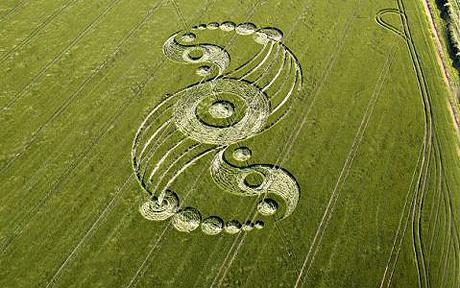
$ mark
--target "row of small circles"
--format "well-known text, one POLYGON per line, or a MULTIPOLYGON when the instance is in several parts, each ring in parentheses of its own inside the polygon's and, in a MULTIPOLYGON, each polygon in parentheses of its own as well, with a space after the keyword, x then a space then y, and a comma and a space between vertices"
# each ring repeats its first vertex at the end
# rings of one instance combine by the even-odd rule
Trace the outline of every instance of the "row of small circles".
MULTIPOLYGON (((226 32, 234 31, 238 34, 244 36, 253 34, 255 42, 261 44, 265 44, 270 41, 280 42, 283 37, 282 33, 278 30, 273 28, 264 28, 258 29, 256 25, 252 23, 247 22, 236 25, 234 22, 226 21, 221 23, 213 22, 206 24, 201 24, 192 27, 192 31, 195 30, 215 30, 219 29, 226 32)), ((211 74, 212 70, 211 66, 203 65, 196 70, 196 74, 203 77, 211 74)), ((181 36, 181 40, 188 43, 192 42, 196 40, 196 35, 192 32, 187 32, 181 36)))
MULTIPOLYGON (((281 31, 277 29, 269 27, 265 28, 258 28, 255 24, 247 22, 241 23, 237 25, 231 21, 226 21, 221 23, 213 22, 206 24, 201 24, 192 27, 192 30, 215 30, 219 29, 226 32, 234 31, 240 35, 248 35, 255 34, 256 37, 254 38, 259 44, 264 44, 271 40, 279 42, 283 39, 283 35, 281 31)), ((183 41, 190 42, 196 39, 196 35, 192 33, 186 33, 182 38, 183 41)))
POLYGON ((264 227, 264 223, 261 219, 254 222, 248 221, 242 224, 237 220, 231 220, 225 223, 220 217, 215 216, 211 216, 201 221, 201 216, 199 211, 192 207, 187 207, 175 214, 172 218, 171 223, 176 230, 189 233, 201 226, 202 232, 208 235, 215 235, 219 234, 223 231, 228 234, 235 234, 243 231, 248 232, 254 229, 260 230, 264 227))
POLYGON ((226 21, 221 23, 213 22, 206 24, 201 24, 192 27, 192 30, 215 30, 219 29, 226 32, 235 31, 237 34, 242 35, 248 35, 252 34, 257 31, 257 28, 255 24, 247 22, 245 23, 241 23, 237 25, 234 22, 230 21, 226 21))

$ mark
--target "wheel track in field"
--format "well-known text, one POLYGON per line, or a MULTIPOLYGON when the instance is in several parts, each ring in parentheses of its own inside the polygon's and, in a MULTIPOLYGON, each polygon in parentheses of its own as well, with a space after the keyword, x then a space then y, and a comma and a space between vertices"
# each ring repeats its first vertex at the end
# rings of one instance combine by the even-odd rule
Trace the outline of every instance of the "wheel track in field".
POLYGON ((63 183, 78 166, 86 162, 82 162, 97 146, 102 138, 110 131, 109 128, 117 122, 126 109, 137 97, 133 96, 125 105, 120 105, 121 109, 119 109, 101 130, 102 131, 83 152, 78 155, 76 159, 54 183, 51 188, 38 203, 35 204, 28 212, 20 223, 16 225, 15 231, 13 231, 13 235, 9 236, 7 241, 0 246, 0 256, 4 255, 15 239, 20 236, 25 229, 26 229, 45 203, 58 191, 58 187, 63 183))
POLYGON ((383 18, 386 14, 395 14, 400 15, 400 11, 398 9, 392 8, 388 8, 380 10, 377 14, 376 13, 375 19, 377 23, 385 29, 386 29, 405 39, 405 34, 396 27, 385 21, 383 18))
POLYGON ((388 78, 391 65, 397 50, 397 46, 393 45, 389 52, 386 60, 382 68, 373 93, 369 100, 366 110, 363 116, 359 127, 356 133, 344 164, 335 185, 323 215, 316 231, 308 252, 304 259, 300 273, 298 274, 294 287, 301 287, 309 274, 310 269, 314 263, 315 257, 321 246, 322 240, 334 211, 339 197, 344 186, 348 178, 348 176, 362 141, 366 132, 376 106, 380 97, 383 86, 388 78))
POLYGON ((439 166, 439 159, 437 159, 435 167, 435 176, 437 181, 435 183, 436 187, 434 189, 433 195, 431 201, 431 205, 429 217, 429 224, 428 231, 432 231, 429 240, 428 255, 427 255, 430 259, 432 250, 435 234, 434 232, 438 222, 440 209, 439 209, 441 201, 440 200, 442 196, 442 189, 443 189, 442 185, 444 176, 442 171, 439 166))
MULTIPOLYGON (((28 226, 32 219, 40 210, 40 209, 57 190, 60 184, 66 180, 70 175, 92 151, 100 142, 100 141, 107 133, 112 126, 117 123, 121 116, 134 101, 141 92, 143 91, 139 90, 125 103, 123 103, 120 107, 106 123, 100 131, 102 132, 95 137, 91 144, 81 153, 77 157, 63 174, 59 178, 48 192, 28 213, 23 219, 24 225, 18 224, 12 236, 8 237, 6 243, 2 243, 0 247, 0 256, 6 252, 13 242, 28 226), (33 217, 28 217, 30 213, 33 217), (28 218, 28 221, 24 220, 28 218)), ((161 68, 165 61, 163 60, 158 62, 147 77, 141 81, 141 86, 143 86, 154 77, 157 71, 161 68)), ((121 75, 120 78, 135 67, 131 65, 127 72, 121 75)), ((163 1, 153 8, 154 9, 163 3, 163 1)))
MULTIPOLYGON (((322 79, 317 84, 315 88, 316 93, 313 97, 313 99, 310 104, 309 109, 304 118, 308 117, 308 112, 309 112, 314 103, 314 100, 319 91, 328 75, 334 63, 342 45, 342 43, 347 33, 348 29, 346 28, 350 26, 346 24, 344 33, 342 33, 343 37, 338 41, 337 46, 335 50, 336 52, 332 55, 323 75, 322 79)), ((233 256, 230 258, 228 258, 231 251, 229 253, 225 259, 218 274, 215 279, 216 280, 220 273, 224 274, 221 277, 221 278, 217 285, 220 286, 225 277, 226 274, 237 255, 243 244, 245 240, 246 236, 245 234, 240 241, 240 242, 233 252, 233 256), (227 260, 229 262, 227 265, 227 260), (221 272, 223 268, 223 272, 221 272)), ((282 153, 279 155, 285 155, 277 160, 277 163, 281 163, 288 153, 282 153)), ((234 242, 235 243, 240 239, 235 239, 234 242)), ((257 200, 256 200, 253 205, 255 207, 257 200)), ((231 250, 232 250, 234 246, 233 244, 231 250)), ((353 17, 351 17, 350 20, 351 21, 353 17)), ((212 285, 216 282, 214 281, 212 285)), ((291 143, 291 141, 287 143, 291 143)))
MULTIPOLYGON (((128 283, 125 287, 129 288, 136 284, 138 280, 143 276, 144 270, 150 266, 149 260, 156 254, 154 254, 162 241, 166 233, 172 225, 172 221, 167 221, 164 228, 158 237, 150 243, 154 243, 151 248, 144 259, 138 267, 138 268, 128 283)), ((196 189, 196 185, 198 184, 199 180, 204 173, 208 170, 204 168, 188 190, 188 191, 184 198, 183 203, 196 189)))
MULTIPOLYGON (((115 194, 107 205, 99 215, 84 235, 78 242, 67 257, 62 264, 55 273, 49 282, 48 281, 47 288, 51 285, 53 286, 62 272, 66 265, 71 262, 81 246, 93 235, 94 235, 102 222, 117 204, 118 200, 121 199, 121 196, 124 192, 124 188, 123 188, 130 179, 134 174, 130 174, 124 181, 123 187, 115 194)), ((144 80, 144 84, 152 79, 152 74, 150 77, 144 80)), ((165 231, 164 231, 161 236, 158 242, 154 245, 154 249, 160 241, 165 231)), ((204 7, 205 12, 209 8, 209 4, 204 7)), ((161 63, 157 66, 161 66, 165 61, 161 61, 161 63)), ((153 72, 155 73, 159 68, 159 67, 153 72)), ((129 105, 124 106, 128 107, 129 105)), ((108 125, 109 127, 112 125, 108 125)))
MULTIPOLYGON (((398 7, 401 14, 401 22, 403 26, 406 42, 413 64, 424 108, 425 120, 425 134, 423 159, 419 177, 417 190, 413 199, 413 211, 411 219, 412 225, 412 243, 418 276, 418 283, 419 287, 430 287, 430 277, 427 265, 427 259, 425 255, 424 242, 422 235, 422 224, 423 204, 426 191, 426 183, 432 156, 439 166, 441 177, 443 174, 444 168, 440 148, 441 146, 436 134, 435 124, 432 115, 431 97, 429 91, 418 54, 416 50, 415 46, 407 20, 404 4, 402 0, 398 0, 398 7), (438 156, 442 160, 439 164, 438 156)), ((385 272, 380 287, 389 287, 394 271, 404 235, 404 231, 401 236, 399 246, 396 254, 391 253, 389 262, 394 255, 396 255, 394 263, 391 268, 390 276, 386 279, 387 269, 385 272)), ((437 179, 441 184, 441 189, 440 193, 443 194, 442 183, 447 180, 443 177, 437 179)), ((454 221, 454 216, 452 211, 452 217, 450 221, 454 221)), ((397 235, 400 233, 398 227, 397 235)))
MULTIPOLYGON (((213 281, 210 287, 214 287, 214 285, 220 286, 225 278, 227 272, 235 259, 245 240, 246 235, 245 233, 241 239, 236 237, 227 255, 222 263, 220 268, 213 281), (232 251, 233 253, 232 258, 229 258, 232 251), (240 243, 236 246, 235 246, 238 240, 240 243)), ((310 109, 314 105, 316 96, 319 92, 325 80, 328 76, 331 69, 336 60, 338 55, 341 50, 342 45, 345 38, 348 33, 349 23, 347 23, 344 28, 344 32, 341 34, 342 36, 337 42, 335 52, 330 58, 322 77, 319 81, 315 87, 314 95, 307 112, 304 116, 308 116, 310 109)), ((277 159, 277 164, 282 162, 288 153, 280 153, 280 155, 285 155, 277 159)), ((355 14, 355 10, 348 20, 348 22, 353 21, 355 14)), ((300 19, 299 16, 296 21, 296 24, 292 26, 291 32, 292 32, 300 19)), ((254 205, 255 206, 258 200, 255 200, 254 205)), ((360 3, 360 0, 357 0, 356 3, 360 3)), ((299 131, 300 127, 298 130, 294 129, 293 131, 299 131)), ((254 209, 250 214, 255 214, 252 212, 256 209, 254 209)), ((301 57, 303 57, 305 53, 303 53, 301 57)), ((250 215, 246 218, 252 217, 250 215)), ((304 12, 307 10, 305 8, 304 12)))
POLYGON ((76 45, 86 36, 91 33, 94 29, 109 13, 121 0, 113 0, 90 24, 86 26, 84 30, 79 33, 70 43, 49 62, 43 66, 41 70, 33 77, 31 81, 22 88, 19 92, 15 94, 12 99, 7 102, 7 104, 0 108, 0 117, 7 110, 13 106, 18 100, 24 96, 27 91, 44 75, 46 71, 64 57, 69 50, 76 45))
POLYGON ((184 17, 184 16, 177 3, 175 0, 169 0, 169 1, 173 6, 175 10, 175 11, 179 18, 182 22, 182 24, 184 28, 188 28, 189 26, 187 22, 184 17))
MULTIPOLYGON (((455 217, 454 209, 453 205, 452 192, 447 178, 444 177, 445 173, 444 172, 444 160, 441 151, 442 146, 438 135, 435 135, 436 145, 436 150, 435 148, 436 156, 436 160, 439 164, 442 170, 442 176, 439 180, 440 184, 443 188, 444 200, 445 203, 444 212, 447 216, 449 220, 449 225, 450 229, 448 235, 446 235, 453 244, 455 257, 454 261, 455 271, 457 277, 453 277, 455 287, 460 287, 460 260, 459 256, 460 252, 459 234, 455 217), (451 239, 449 238, 454 237, 451 239)), ((428 18, 428 22, 432 21, 430 13, 423 13, 424 12, 431 12, 426 10, 426 9, 430 10, 429 3, 426 7, 425 5, 427 1, 424 1, 423 9, 419 6, 419 10, 425 10, 421 11, 422 15, 426 14, 428 18)), ((442 72, 446 74, 445 67, 442 59, 438 59, 438 61, 434 64, 439 66, 442 72)), ((448 87, 449 85, 449 75, 445 75, 444 74, 448 87)), ((425 35, 424 39, 427 46, 431 45, 430 44, 425 35)), ((420 13, 417 13, 417 16, 420 22, 422 22, 422 18, 420 17, 420 13)), ((450 253, 449 249, 447 249, 447 253, 450 253)), ((454 120, 458 120, 454 116, 454 120)), ((458 5, 457 1, 454 2, 459 6, 458 5)), ((433 123, 434 128, 435 127, 435 123, 433 123)), ((432 28, 436 30, 436 27, 432 28)), ((444 274, 446 271, 444 269, 444 274)), ((442 55, 439 56, 442 58, 442 55)), ((449 102, 450 104, 450 97, 449 102)))
MULTIPOLYGON (((452 192, 450 188, 449 184, 446 180, 445 184, 444 203, 445 208, 444 211, 448 216, 449 233, 447 235, 449 238, 449 242, 452 243, 454 254, 455 259, 453 260, 455 265, 454 272, 456 276, 460 276, 460 240, 459 233, 457 225, 455 218, 453 203, 452 192)), ((448 258, 451 254, 450 248, 450 244, 449 244, 446 252, 445 262, 444 266, 448 268, 448 258)), ((453 276, 455 288, 460 286, 460 277, 453 276)), ((444 161, 441 154, 440 158, 441 164, 444 161)), ((444 275, 447 271, 447 269, 444 269, 444 275)), ((439 139, 436 140, 440 146, 439 139)))
MULTIPOLYGON (((424 283, 427 284, 427 274, 425 268, 425 262, 423 252, 417 240, 418 226, 416 223, 417 212, 421 212, 416 208, 420 206, 417 201, 424 192, 425 185, 427 177, 427 170, 430 164, 432 130, 431 115, 428 96, 422 82, 419 68, 413 48, 414 44, 407 24, 407 16, 400 0, 398 0, 398 8, 400 12, 400 17, 402 25, 404 29, 404 39, 408 48, 413 63, 414 69, 421 94, 422 102, 424 109, 425 121, 424 140, 422 156, 419 174, 417 181, 416 189, 412 196, 411 207, 407 214, 412 210, 412 217, 407 215, 407 222, 401 234, 399 229, 396 233, 395 244, 398 242, 398 248, 392 247, 388 262, 391 266, 387 266, 380 287, 389 287, 393 276, 401 248, 409 218, 412 222, 412 244, 416 261, 416 266, 417 270, 419 287, 424 283)), ((406 211, 403 209, 403 215, 406 215, 406 211)))
MULTIPOLYGON (((70 103, 70 101, 66 101, 52 116, 52 117, 35 132, 34 133, 33 140, 29 143, 27 147, 30 147, 38 137, 38 132, 40 132, 49 124, 61 114, 70 103)), ((133 36, 137 31, 141 29, 142 23, 143 25, 148 18, 152 16, 152 14, 156 9, 163 2, 161 2, 151 10, 152 13, 147 13, 146 17, 142 21, 137 24, 141 25, 135 25, 131 32, 133 33, 128 33, 124 39, 127 41, 129 37, 133 36)), ((131 65, 129 69, 123 74, 119 78, 123 77, 129 70, 136 68, 131 65)), ((114 55, 119 52, 122 46, 121 43, 114 53, 114 55)), ((72 96, 76 96, 78 92, 80 92, 83 88, 80 87, 77 91, 72 94, 72 96)), ((103 64, 112 62, 109 60, 103 62, 103 64)), ((81 85, 85 85, 89 82, 85 82, 81 85)), ((106 74, 102 80, 104 80, 107 75, 106 74)), ((160 66, 155 69, 162 68, 160 66)), ((18 158, 21 155, 17 155, 18 158)), ((17 159, 16 157, 12 160, 17 159)), ((153 73, 157 72, 155 70, 153 73)), ((92 88, 95 89, 95 87, 92 88)), ((97 70, 100 71, 102 70, 97 70)))
MULTIPOLYGON (((166 0, 162 0, 147 12, 143 19, 134 26, 123 38, 118 44, 112 54, 105 58, 103 62, 98 65, 90 74, 78 87, 74 92, 70 94, 58 108, 52 114, 46 121, 33 132, 31 137, 23 147, 21 152, 18 153, 0 168, 0 173, 4 172, 7 169, 29 148, 30 148, 37 139, 41 132, 69 107, 69 106, 91 82, 100 73, 109 69, 116 62, 114 61, 122 50, 123 46, 138 32, 142 29, 143 26, 150 18, 161 6, 166 0)), ((122 0, 114 0, 118 2, 122 0)), ((102 81, 106 76, 100 80, 102 81)))
POLYGON ((123 182, 122 186, 116 191, 113 197, 104 208, 90 227, 84 235, 78 242, 67 257, 59 267, 52 277, 46 285, 46 288, 54 286, 59 279, 59 277, 67 264, 72 260, 74 256, 87 239, 93 235, 97 230, 100 226, 102 222, 106 219, 108 214, 112 211, 124 194, 127 185, 130 181, 134 175, 132 172, 123 182))
POLYGON ((7 18, 18 11, 19 10, 28 4, 31 1, 24 0, 19 3, 10 10, 4 14, 0 16, 0 22, 2 22, 7 18))
POLYGON ((27 36, 11 49, 7 52, 4 55, 0 56, 0 64, 4 63, 11 55, 23 47, 27 44, 40 32, 51 23, 52 23, 55 18, 57 17, 73 4, 77 3, 80 0, 70 0, 60 7, 54 10, 51 14, 47 16, 45 20, 43 21, 32 30, 27 36))

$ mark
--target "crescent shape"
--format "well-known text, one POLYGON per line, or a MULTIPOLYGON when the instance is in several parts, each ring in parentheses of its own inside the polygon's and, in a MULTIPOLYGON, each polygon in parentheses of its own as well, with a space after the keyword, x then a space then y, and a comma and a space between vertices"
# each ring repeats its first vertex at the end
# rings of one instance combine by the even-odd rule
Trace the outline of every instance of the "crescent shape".
POLYGON ((227 162, 224 158, 225 148, 217 153, 212 162, 210 169, 212 178, 218 186, 227 192, 240 196, 258 196, 264 194, 273 194, 283 199, 286 205, 285 213, 281 219, 288 217, 295 209, 299 200, 299 186, 295 179, 285 170, 281 168, 268 165, 259 164, 241 168, 234 166, 227 162), (264 179, 261 185, 257 187, 248 186, 244 179, 249 175, 257 172, 264 175, 264 179))

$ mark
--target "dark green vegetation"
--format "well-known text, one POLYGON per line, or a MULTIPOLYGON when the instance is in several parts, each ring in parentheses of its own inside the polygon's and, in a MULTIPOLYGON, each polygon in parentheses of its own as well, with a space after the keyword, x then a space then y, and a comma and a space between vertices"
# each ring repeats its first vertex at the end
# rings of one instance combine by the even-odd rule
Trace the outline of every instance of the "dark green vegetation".
POLYGON ((460 17, 459 18, 460 8, 460 3, 456 0, 438 0, 437 3, 446 21, 446 25, 448 40, 452 48, 452 51, 455 56, 455 60, 458 62, 460 59, 460 21, 459 23, 460 17))
MULTIPOLYGON (((144 1, 110 0, 92 1, 62 0, 16 1, 2 1, 0 12, 0 234, 0 287, 7 287, 294 287, 458 287, 460 279, 458 216, 460 212, 460 159, 451 118, 447 109, 447 90, 442 79, 423 6, 419 0, 279 1, 144 1), (251 163, 277 163, 295 176, 301 189, 301 199, 293 215, 279 222, 268 221, 263 229, 246 234, 209 236, 197 231, 187 234, 175 231, 167 222, 148 222, 138 212, 141 190, 134 177, 131 162, 131 145, 137 129, 149 110, 165 96, 199 81, 192 67, 170 62, 162 54, 162 44, 174 32, 195 24, 227 20, 277 27, 284 32, 285 42, 299 59, 304 71, 304 87, 288 117, 268 131, 243 143, 252 150, 251 163)), ((210 156, 189 169, 173 185, 173 190, 190 192, 186 205, 198 207, 207 214, 218 214, 245 220, 258 202, 221 192, 209 178, 210 156)), ((254 52, 229 45, 228 49, 234 59, 248 59, 254 52)))

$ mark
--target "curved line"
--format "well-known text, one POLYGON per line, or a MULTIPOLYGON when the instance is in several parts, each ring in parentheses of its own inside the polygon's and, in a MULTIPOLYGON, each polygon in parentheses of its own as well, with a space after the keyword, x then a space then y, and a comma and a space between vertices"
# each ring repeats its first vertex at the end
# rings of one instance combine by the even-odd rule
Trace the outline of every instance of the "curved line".
POLYGON ((286 50, 293 60, 294 60, 295 68, 299 73, 300 81, 300 85, 298 89, 300 91, 303 85, 303 72, 302 67, 299 60, 297 58, 294 54, 291 49, 282 43, 281 44, 286 50))
POLYGON ((272 110, 271 114, 275 113, 279 109, 288 101, 291 96, 294 89, 297 85, 299 77, 299 73, 297 70, 295 73, 295 77, 292 85, 291 86, 290 90, 281 102, 272 110))
POLYGON ((223 75, 227 77, 230 76, 231 76, 242 70, 251 64, 258 58, 259 58, 266 49, 268 46, 266 43, 262 48, 258 49, 260 50, 246 62, 244 63, 234 70, 223 75))
POLYGON ((282 71, 286 64, 286 58, 287 60, 286 54, 286 50, 284 50, 282 63, 281 64, 277 72, 270 82, 263 87, 261 89, 262 92, 265 92, 277 79, 281 74, 282 71))
MULTIPOLYGON (((156 136, 156 135, 170 124, 171 124, 172 120, 170 119, 164 123, 157 129, 143 146, 143 148, 140 153, 138 158, 141 159, 145 151, 149 146, 150 144, 156 136)), ((137 164, 137 168, 139 168, 140 162, 138 166, 137 164)))
MULTIPOLYGON (((208 154, 213 151, 216 150, 223 148, 225 146, 217 146, 219 147, 211 148, 203 152, 187 163, 179 170, 175 173, 173 177, 166 183, 165 187, 169 187, 182 172, 183 172, 189 167, 194 164, 194 163, 208 154)), ((161 198, 160 196, 159 199, 161 198)))
POLYGON ((395 14, 402 15, 402 14, 399 10, 392 8, 386 8, 388 9, 383 9, 378 12, 375 17, 376 22, 381 26, 384 28, 389 30, 404 39, 406 38, 405 34, 396 27, 392 25, 384 20, 383 21, 383 16, 386 14, 395 14))
POLYGON ((250 75, 256 71, 266 62, 268 58, 271 54, 273 49, 273 47, 275 44, 272 40, 269 50, 265 56, 262 60, 261 62, 260 62, 254 67, 238 78, 238 79, 242 80, 250 75))
POLYGON ((169 97, 168 97, 163 100, 146 116, 141 124, 137 130, 133 141, 132 148, 132 155, 133 163, 134 165, 136 161, 137 147, 136 143, 137 144, 139 140, 140 136, 143 131, 143 129, 151 116, 157 111, 167 102, 174 98, 176 94, 174 94, 169 97))
POLYGON ((290 61, 289 62, 289 67, 283 80, 281 85, 280 86, 274 93, 272 96, 269 96, 270 99, 273 99, 278 96, 278 95, 283 89, 288 81, 289 78, 292 74, 293 61, 291 57, 289 57, 290 61))
POLYGON ((154 175, 159 168, 166 159, 173 151, 175 149, 182 144, 187 140, 187 138, 183 138, 183 139, 177 142, 176 145, 175 145, 165 153, 161 159, 155 164, 153 169, 149 176, 148 180, 150 183, 154 175))
MULTIPOLYGON (((279 62, 279 56, 281 48, 281 45, 277 45, 277 49, 273 59, 270 63, 264 70, 264 71, 254 79, 252 81, 253 85, 256 85, 258 81, 259 81, 268 74, 271 69, 275 64, 279 62)), ((283 49, 283 58, 284 56, 287 51, 283 49)))
MULTIPOLYGON (((155 148, 150 152, 148 158, 146 158, 142 160, 141 161, 149 163, 151 160, 156 154, 155 154, 160 146, 162 145, 174 135, 178 130, 174 130, 174 131, 165 137, 162 142, 156 143, 157 144, 155 148)), ((144 179, 144 178, 147 173, 147 171, 149 168, 148 164, 145 164, 144 168, 143 169, 141 178, 144 179)), ((185 137, 180 140, 180 141, 185 138, 185 137)))
MULTIPOLYGON (((179 156, 174 160, 162 174, 158 179, 157 184, 153 190, 153 195, 155 195, 155 193, 158 189, 163 181, 163 180, 166 175, 171 169, 175 164, 176 164, 185 156, 191 151, 201 146, 206 145, 203 143, 195 143, 189 147, 179 156)), ((167 189, 167 185, 165 188, 167 189)))

